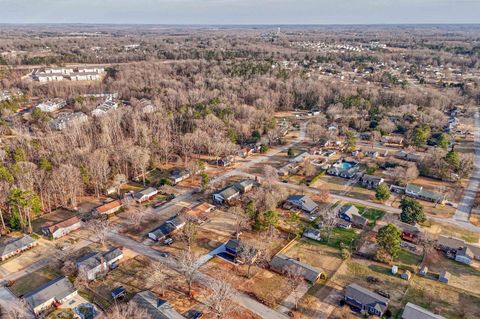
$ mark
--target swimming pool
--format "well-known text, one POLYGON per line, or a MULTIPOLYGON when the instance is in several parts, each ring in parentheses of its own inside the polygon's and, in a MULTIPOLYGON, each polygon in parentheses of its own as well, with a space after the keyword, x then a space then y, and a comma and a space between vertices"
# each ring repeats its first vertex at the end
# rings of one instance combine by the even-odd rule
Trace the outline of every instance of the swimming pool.
POLYGON ((339 165, 341 167, 339 168, 345 169, 349 169, 353 166, 352 164, 347 162, 344 162, 339 165))

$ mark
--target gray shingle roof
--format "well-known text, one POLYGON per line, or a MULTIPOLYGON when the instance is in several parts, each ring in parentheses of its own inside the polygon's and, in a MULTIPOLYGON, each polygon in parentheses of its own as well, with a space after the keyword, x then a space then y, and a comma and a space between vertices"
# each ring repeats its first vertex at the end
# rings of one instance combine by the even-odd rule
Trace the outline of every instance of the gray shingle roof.
POLYGON ((57 300, 60 300, 75 292, 76 290, 70 281, 64 276, 61 276, 27 293, 23 297, 32 309, 39 306, 53 298, 57 300))
POLYGON ((299 268, 303 271, 303 275, 304 279, 310 282, 315 282, 324 272, 317 268, 282 254, 276 254, 269 263, 271 268, 278 272, 283 273, 286 271, 287 267, 293 266, 299 268))
POLYGON ((140 308, 146 310, 149 319, 183 319, 185 318, 176 311, 167 301, 160 299, 154 294, 150 291, 143 291, 138 293, 134 296, 130 302, 134 303, 140 308))
POLYGON ((1 245, 0 246, 0 256, 5 256, 19 249, 22 249, 29 246, 30 245, 36 241, 31 237, 27 235, 23 235, 22 237, 16 238, 5 243, 1 245))
POLYGON ((310 197, 303 195, 292 195, 287 198, 287 202, 291 203, 291 204, 296 206, 307 212, 312 212, 316 209, 318 208, 318 204, 315 203, 310 197))
POLYGON ((372 291, 362 287, 356 284, 351 284, 346 287, 345 296, 351 298, 364 305, 378 304, 377 305, 383 314, 388 307, 389 299, 382 296, 372 291))
POLYGON ((402 319, 446 319, 445 317, 435 314, 417 305, 413 304, 409 302, 410 303, 407 303, 405 307, 402 315, 402 319))

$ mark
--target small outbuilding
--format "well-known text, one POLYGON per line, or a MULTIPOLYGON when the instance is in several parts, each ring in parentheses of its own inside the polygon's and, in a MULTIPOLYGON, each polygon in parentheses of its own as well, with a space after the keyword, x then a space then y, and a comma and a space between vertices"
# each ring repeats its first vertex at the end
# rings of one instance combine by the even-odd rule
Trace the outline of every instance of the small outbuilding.
POLYGON ((439 281, 443 283, 448 283, 450 279, 451 275, 448 271, 442 271, 439 276, 438 281, 439 281))

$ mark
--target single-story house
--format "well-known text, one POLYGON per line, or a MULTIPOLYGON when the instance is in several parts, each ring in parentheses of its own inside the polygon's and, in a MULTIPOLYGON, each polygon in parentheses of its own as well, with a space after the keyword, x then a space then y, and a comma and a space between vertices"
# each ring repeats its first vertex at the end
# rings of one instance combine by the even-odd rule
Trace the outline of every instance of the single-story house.
POLYGON ((216 207, 206 202, 204 202, 194 206, 191 208, 184 208, 182 211, 187 215, 193 219, 197 221, 200 221, 208 219, 208 214, 216 207))
POLYGON ((222 166, 227 166, 232 165, 235 161, 235 160, 234 156, 226 156, 228 157, 223 157, 217 161, 217 165, 222 166))
POLYGON ((364 174, 361 178, 361 182, 362 186, 372 189, 376 189, 378 186, 384 182, 384 179, 380 177, 366 174, 364 174))
POLYGON ((450 279, 451 275, 448 271, 442 271, 439 275, 438 281, 442 282, 443 283, 448 283, 450 279))
POLYGON ((82 224, 81 220, 76 216, 63 220, 54 224, 48 224, 41 228, 42 232, 45 236, 51 237, 55 239, 62 237, 75 230, 81 228, 82 224))
POLYGON ((115 263, 123 258, 123 253, 121 248, 114 248, 106 252, 92 252, 85 255, 80 258, 76 261, 76 267, 78 272, 82 272, 88 280, 95 280, 99 273, 108 271, 115 263))
POLYGON ((304 161, 304 160, 310 156, 310 155, 307 151, 303 151, 305 152, 302 152, 293 158, 290 159, 289 162, 294 163, 300 163, 304 161))
POLYGON ((358 162, 352 160, 348 161, 346 161, 342 160, 334 164, 327 170, 327 174, 334 176, 342 177, 343 178, 350 179, 354 178, 357 174, 359 170, 359 166, 358 162))
POLYGON ((221 204, 228 203, 240 195, 240 191, 233 185, 229 185, 221 190, 212 194, 213 201, 218 204, 221 204))
POLYGON ((402 231, 401 237, 402 235, 402 239, 411 242, 416 243, 422 235, 422 231, 419 225, 413 225, 406 223, 399 221, 401 220, 397 220, 393 223, 402 231))
POLYGON ((404 140, 402 136, 396 135, 390 135, 386 136, 383 136, 381 139, 381 143, 384 145, 400 146, 402 145, 404 140))
POLYGON ((77 291, 69 280, 65 276, 61 276, 25 294, 23 298, 35 314, 37 315, 53 306, 57 307, 65 303, 77 295, 77 291))
POLYGON ((407 184, 405 191, 405 194, 408 196, 423 200, 429 201, 435 203, 439 203, 443 204, 445 200, 445 195, 440 194, 424 189, 424 187, 419 185, 411 184, 407 184))
POLYGON ((435 314, 417 305, 408 302, 405 307, 403 312, 402 315, 401 319, 446 319, 446 318, 437 314, 435 314))
POLYGON ((420 162, 423 158, 423 156, 419 154, 412 152, 408 152, 401 150, 395 153, 395 157, 402 160, 414 162, 420 162))
POLYGON ((94 209, 94 213, 98 215, 110 215, 115 213, 119 211, 123 206, 123 204, 121 200, 114 200, 99 206, 94 209))
POLYGON ((376 315, 382 317, 385 313, 388 307, 389 299, 356 284, 351 284, 346 287, 344 299, 347 304, 356 309, 363 314, 369 314, 376 315))
POLYGON ((185 226, 185 219, 181 215, 177 215, 167 221, 155 229, 149 232, 148 235, 149 238, 155 241, 159 241, 174 233, 185 226))
POLYGON ((21 254, 23 252, 37 245, 37 242, 31 237, 27 235, 23 235, 23 236, 9 240, 1 244, 0 245, 0 261, 3 261, 15 255, 21 254))
POLYGON ((351 223, 346 221, 342 219, 338 219, 336 223, 336 225, 338 228, 347 229, 351 229, 351 225, 352 225, 351 223))
POLYGON ((467 243, 463 240, 458 238, 442 235, 441 234, 438 238, 435 246, 436 248, 445 252, 452 251, 456 252, 464 247, 468 247, 472 253, 475 260, 480 260, 480 246, 475 244, 467 243))
POLYGON ((361 228, 365 227, 368 223, 368 219, 364 217, 359 214, 359 210, 353 205, 344 205, 339 211, 339 212, 338 216, 342 219, 353 224, 355 226, 361 228))
POLYGON ((321 240, 321 235, 320 231, 312 228, 308 228, 304 230, 303 235, 304 237, 319 241, 321 240))
POLYGON ((190 177, 190 173, 188 171, 184 170, 178 170, 178 169, 172 171, 169 177, 169 179, 174 185, 179 183, 184 180, 185 180, 190 177))
POLYGON ((245 179, 240 181, 239 181, 234 184, 235 188, 237 188, 240 192, 242 194, 246 193, 252 190, 252 189, 255 185, 255 181, 250 179, 245 179))
POLYGON ((284 274, 289 267, 294 267, 300 269, 302 273, 304 279, 308 282, 312 284, 316 282, 320 279, 325 279, 326 277, 325 273, 321 270, 317 268, 307 264, 295 259, 282 254, 276 254, 269 263, 270 268, 276 272, 284 274))
POLYGON ((282 167, 277 170, 278 175, 283 176, 289 176, 287 175, 295 174, 299 171, 300 167, 298 164, 294 163, 290 163, 282 167))
POLYGON ((134 199, 138 202, 140 203, 151 199, 156 195, 158 194, 158 190, 157 189, 152 187, 148 187, 134 194, 134 199))
POLYGON ((364 155, 368 157, 375 158, 377 158, 379 156, 379 152, 374 150, 366 150, 368 151, 364 151, 364 155))
POLYGON ((145 310, 149 318, 156 319, 185 319, 185 317, 178 313, 168 301, 159 298, 152 292, 147 290, 137 293, 129 302, 135 305, 140 309, 145 310))
POLYGON ((474 259, 474 255, 470 248, 466 246, 464 246, 456 251, 455 258, 456 261, 466 264, 470 265, 474 259))
POLYGON ((287 198, 285 205, 288 209, 288 207, 293 207, 299 209, 300 209, 305 212, 311 214, 315 212, 318 208, 318 204, 316 203, 309 197, 305 195, 292 195, 287 198))

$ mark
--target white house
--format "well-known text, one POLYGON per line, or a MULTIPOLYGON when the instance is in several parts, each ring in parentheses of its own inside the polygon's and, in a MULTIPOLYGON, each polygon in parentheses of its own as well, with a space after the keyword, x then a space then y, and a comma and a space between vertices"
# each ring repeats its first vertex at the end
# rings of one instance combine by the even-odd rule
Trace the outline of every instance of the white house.
POLYGON ((44 102, 38 104, 36 107, 37 108, 44 112, 53 112, 58 110, 66 106, 66 101, 62 99, 57 98, 57 99, 48 100, 44 102))
POLYGON ((39 315, 42 312, 54 306, 59 306, 67 302, 77 295, 77 291, 69 280, 65 276, 61 276, 25 294, 23 298, 33 311, 35 315, 39 315))

